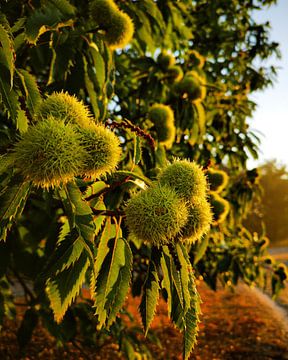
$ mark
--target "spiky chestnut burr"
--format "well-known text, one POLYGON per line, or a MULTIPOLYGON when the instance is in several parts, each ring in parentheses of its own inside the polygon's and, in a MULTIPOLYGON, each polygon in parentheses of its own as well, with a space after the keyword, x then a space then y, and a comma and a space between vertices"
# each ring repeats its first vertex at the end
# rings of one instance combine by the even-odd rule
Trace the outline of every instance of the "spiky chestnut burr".
POLYGON ((168 105, 160 104, 154 104, 150 109, 148 115, 149 119, 151 120, 155 127, 157 133, 158 141, 160 142, 168 148, 172 147, 175 137, 176 130, 174 122, 174 114, 172 110, 168 105))
POLYGON ((193 243, 197 240, 200 240, 202 236, 208 233, 212 223, 213 217, 210 204, 205 198, 200 199, 194 202, 189 205, 188 210, 188 220, 186 224, 182 230, 182 234, 181 238, 183 242, 188 243, 193 243))
POLYGON ((110 47, 112 49, 120 49, 126 46, 131 40, 133 36, 134 30, 134 25, 131 18, 125 13, 118 8, 114 1, 110 0, 93 0, 90 5, 90 14, 92 19, 99 25, 100 29, 104 31, 104 39, 110 47))
POLYGON ((13 155, 15 159, 15 165, 26 180, 32 181, 35 186, 45 188, 54 188, 66 183, 71 180, 77 175, 84 164, 86 154, 85 150, 81 144, 81 138, 80 134, 76 132, 73 125, 50 116, 48 118, 38 122, 34 125, 28 128, 27 132, 23 134, 22 138, 15 144, 13 151, 13 155))
POLYGON ((186 97, 192 101, 192 102, 201 101, 206 97, 206 88, 202 85, 204 85, 204 79, 202 79, 200 75, 195 71, 189 71, 191 72, 185 74, 184 78, 178 83, 177 82, 176 90, 182 97, 186 97))
POLYGON ((121 155, 121 151, 120 142, 117 136, 113 132, 102 125, 90 124, 90 126, 83 128, 76 128, 81 137, 81 146, 85 149, 86 153, 84 164, 81 169, 81 173, 93 178, 98 178, 114 171, 119 163, 121 155))
POLYGON ((185 202, 179 198, 175 192, 170 188, 166 186, 156 185, 140 193, 129 201, 126 210, 126 221, 128 228, 132 235, 141 240, 150 242, 151 244, 159 247, 168 244, 173 243, 177 234, 181 234, 181 230, 185 225, 188 219, 188 211, 185 202))
POLYGON ((199 198, 200 199, 205 199, 208 185, 205 174, 202 168, 195 162, 191 162, 188 160, 175 160, 172 164, 168 165, 159 176, 159 181, 162 185, 166 185, 175 190, 178 196, 192 202, 196 199, 197 202, 199 198))
POLYGON ((162 69, 162 70, 166 71, 167 69, 175 64, 175 57, 171 54, 165 51, 163 51, 158 55, 157 62, 160 66, 162 69))
POLYGON ((82 127, 86 127, 92 122, 92 118, 87 106, 84 105, 82 101, 79 101, 76 97, 71 95, 66 92, 54 92, 45 99, 39 106, 36 112, 36 117, 41 120, 41 119, 45 119, 51 116, 64 122, 69 123, 76 124, 82 127))

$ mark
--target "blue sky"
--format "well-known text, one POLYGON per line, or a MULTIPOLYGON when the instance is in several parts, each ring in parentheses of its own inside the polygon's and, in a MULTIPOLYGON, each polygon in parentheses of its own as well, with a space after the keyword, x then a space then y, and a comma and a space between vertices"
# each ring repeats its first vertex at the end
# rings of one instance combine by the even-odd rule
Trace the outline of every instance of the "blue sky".
POLYGON ((275 82, 274 86, 257 93, 252 98, 258 105, 251 122, 251 129, 260 131, 261 141, 259 159, 256 163, 253 161, 249 162, 250 167, 255 166, 262 163, 266 160, 275 158, 279 162, 288 166, 288 0, 278 0, 278 4, 260 11, 255 12, 253 16, 257 22, 264 22, 269 21, 271 26, 270 39, 280 43, 280 48, 282 55, 281 60, 271 59, 267 64, 273 64, 280 68, 278 72, 277 82, 275 82))

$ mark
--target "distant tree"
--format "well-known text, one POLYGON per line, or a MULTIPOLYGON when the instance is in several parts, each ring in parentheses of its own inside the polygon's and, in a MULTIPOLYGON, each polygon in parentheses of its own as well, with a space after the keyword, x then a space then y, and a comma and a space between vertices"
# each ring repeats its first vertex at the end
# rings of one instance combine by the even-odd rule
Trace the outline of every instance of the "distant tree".
POLYGON ((262 187, 262 194, 254 204, 248 215, 246 222, 248 227, 251 231, 261 232, 264 225, 267 235, 272 243, 276 243, 288 239, 288 171, 286 166, 278 164, 276 160, 271 160, 264 164, 260 169, 260 184, 262 187))

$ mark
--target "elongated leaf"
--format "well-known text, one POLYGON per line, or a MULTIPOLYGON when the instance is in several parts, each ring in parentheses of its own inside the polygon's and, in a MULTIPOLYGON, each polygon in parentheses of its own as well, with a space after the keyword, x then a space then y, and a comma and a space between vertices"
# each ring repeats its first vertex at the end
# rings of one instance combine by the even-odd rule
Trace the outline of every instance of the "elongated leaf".
POLYGON ((40 36, 47 31, 56 30, 62 27, 68 26, 72 26, 73 22, 72 18, 74 15, 74 9, 72 12, 72 7, 67 0, 54 0, 49 2, 49 3, 34 11, 31 16, 27 19, 26 26, 26 35, 27 39, 30 43, 35 44, 40 36))
POLYGON ((142 175, 140 175, 136 173, 130 171, 120 170, 113 173, 116 175, 121 175, 133 178, 134 179, 138 179, 144 182, 145 184, 150 185, 152 184, 152 181, 148 178, 142 175))
POLYGON ((176 253, 171 256, 168 251, 167 247, 163 247, 163 255, 161 261, 161 265, 164 279, 163 285, 167 291, 168 297, 168 307, 171 307, 170 317, 173 322, 184 335, 183 344, 183 358, 187 360, 196 342, 196 339, 198 328, 200 308, 200 298, 196 288, 192 267, 185 247, 180 243, 176 245, 176 253))
POLYGON ((20 18, 16 21, 11 29, 12 34, 17 32, 23 28, 26 21, 26 18, 24 17, 22 18, 20 18))
POLYGON ((61 242, 65 240, 66 236, 70 233, 70 230, 68 218, 65 218, 65 219, 61 228, 58 238, 57 244, 60 245, 61 242))
POLYGON ((198 102, 195 102, 194 105, 196 108, 198 117, 197 115, 197 117, 200 136, 201 137, 205 134, 206 128, 206 117, 205 110, 202 103, 198 102))
POLYGON ((196 339, 198 332, 198 327, 199 319, 198 315, 200 311, 200 299, 199 295, 194 293, 193 296, 193 302, 191 302, 191 304, 190 308, 186 314, 185 319, 185 323, 186 325, 184 330, 183 357, 186 360, 188 359, 197 341, 196 339))
POLYGON ((86 89, 89 96, 90 101, 95 117, 98 118, 100 114, 100 112, 97 100, 97 91, 94 85, 93 79, 96 75, 90 72, 92 71, 89 71, 90 68, 85 57, 83 57, 84 69, 84 80, 86 89))
POLYGON ((0 174, 4 173, 5 172, 12 166, 13 166, 14 162, 14 158, 11 154, 8 154, 4 155, 0 155, 0 174))
POLYGON ((20 108, 18 100, 18 95, 16 91, 10 87, 9 80, 8 71, 2 66, 0 66, 0 74, 1 72, 0 81, 0 94, 2 102, 4 106, 5 110, 15 123, 18 115, 18 111, 20 108))
POLYGON ((72 266, 80 257, 84 250, 84 245, 83 240, 75 228, 70 232, 70 228, 63 240, 63 232, 66 233, 68 229, 63 228, 61 231, 58 242, 58 245, 54 253, 49 262, 49 265, 47 266, 48 270, 46 273, 46 276, 52 277, 72 266))
POLYGON ((109 187, 105 182, 101 181, 96 181, 98 182, 94 182, 92 185, 88 186, 87 190, 85 192, 85 198, 87 198, 93 195, 97 196, 96 195, 101 192, 105 189, 109 187))
POLYGON ((180 269, 180 273, 181 285, 184 302, 184 309, 186 312, 190 308, 191 296, 189 290, 190 272, 192 271, 192 267, 189 260, 189 262, 187 262, 183 254, 182 249, 179 243, 177 244, 176 245, 176 249, 181 268, 180 269))
POLYGON ((51 305, 54 315, 55 321, 59 323, 62 320, 65 313, 80 291, 83 283, 85 279, 85 275, 88 269, 89 265, 89 259, 86 253, 87 252, 83 252, 77 261, 74 262, 71 266, 52 278, 47 280, 46 289, 51 305))
POLYGON ((91 266, 94 266, 94 237, 95 225, 94 223, 91 209, 87 202, 82 198, 82 193, 74 182, 69 182, 64 189, 59 190, 59 194, 64 205, 67 215, 69 222, 71 233, 76 232, 79 239, 88 255, 90 260, 91 266))
POLYGON ((186 248, 182 244, 178 244, 178 248, 177 250, 180 254, 180 247, 184 257, 186 261, 189 275, 189 283, 188 285, 191 298, 190 307, 187 312, 185 318, 184 338, 183 351, 183 357, 185 360, 189 358, 190 354, 196 344, 197 332, 198 334, 199 315, 201 312, 200 306, 201 300, 198 292, 196 286, 195 279, 192 268, 186 248))
MULTIPOLYGON (((99 233, 104 223, 106 218, 105 215, 96 215, 94 216, 93 216, 95 228, 95 229, 94 233, 96 237, 99 233)), ((96 210, 105 211, 106 209, 105 203, 104 203, 103 199, 94 199, 90 202, 93 204, 91 204, 94 208, 96 210), (95 204, 95 200, 99 200, 96 202, 95 204)))
POLYGON ((50 0, 50 1, 62 14, 67 16, 72 17, 74 16, 76 12, 76 8, 67 0, 50 0))
POLYGON ((196 251, 193 264, 196 265, 202 258, 205 254, 206 251, 209 244, 209 239, 211 238, 207 235, 203 237, 202 238, 200 242, 199 241, 196 250, 196 251))
POLYGON ((24 90, 26 96, 27 106, 31 114, 31 115, 35 114, 36 109, 40 103, 42 99, 40 93, 36 80, 33 75, 32 75, 27 71, 22 69, 17 71, 17 72, 20 77, 24 90))
MULTIPOLYGON (((143 325, 145 332, 145 336, 146 336, 155 314, 156 308, 158 302, 159 292, 160 287, 159 286, 159 279, 157 271, 157 266, 154 261, 154 259, 151 259, 149 265, 148 275, 144 285, 144 289, 141 302, 139 307, 143 325)), ((157 262, 159 263, 159 259, 157 262)))
POLYGON ((6 240, 8 230, 10 229, 15 218, 21 214, 25 205, 29 192, 31 186, 29 182, 23 182, 19 179, 13 178, 9 184, 6 190, 1 194, 0 199, 0 240, 6 240))
POLYGON ((65 207, 69 209, 67 215, 69 219, 64 225, 61 231, 56 251, 50 260, 46 274, 48 277, 46 289, 54 313, 54 317, 57 322, 61 321, 67 309, 78 294, 85 279, 85 275, 90 265, 94 266, 94 249, 93 244, 95 228, 91 210, 86 201, 82 199, 82 194, 76 184, 71 182, 67 184, 65 188, 59 192, 65 207), (68 232, 68 222, 70 226, 70 232, 68 232))
POLYGON ((141 160, 141 154, 142 156, 141 149, 141 138, 135 134, 134 135, 134 149, 133 162, 137 165, 141 160))
POLYGON ((110 223, 110 220, 107 220, 105 228, 101 237, 95 264, 96 282, 93 297, 95 300, 96 315, 98 315, 98 329, 102 329, 103 325, 110 326, 114 321, 118 312, 122 306, 128 291, 131 275, 132 257, 132 253, 128 244, 122 237, 120 225, 116 227, 110 223))
POLYGON ((13 83, 13 77, 15 68, 14 61, 14 56, 15 56, 13 40, 4 27, 0 24, 0 41, 1 45, 0 50, 0 59, 3 59, 4 64, 8 69, 10 73, 10 86, 12 89, 13 83))
POLYGON ((77 53, 77 49, 81 49, 81 43, 73 33, 71 30, 69 37, 66 32, 64 33, 54 32, 51 37, 51 40, 49 46, 51 50, 52 54, 50 66, 49 77, 47 82, 47 86, 48 85, 56 81, 57 82, 66 81, 68 76, 75 64, 75 58, 77 53))
POLYGON ((18 129, 21 134, 26 132, 28 128, 28 123, 29 121, 24 110, 18 110, 18 114, 16 124, 17 129, 18 129))
POLYGON ((109 302, 109 310, 107 322, 107 327, 111 326, 114 322, 118 313, 121 309, 126 298, 129 288, 131 278, 132 264, 132 252, 128 243, 124 238, 120 239, 124 242, 124 246, 125 266, 121 267, 117 280, 113 287, 113 288, 108 297, 109 302))
POLYGON ((95 262, 95 276, 97 277, 101 268, 102 265, 109 251, 109 249, 107 245, 110 241, 114 239, 116 235, 116 228, 114 224, 111 224, 111 220, 112 219, 108 218, 105 223, 105 226, 102 232, 100 240, 98 247, 97 254, 95 262))
POLYGON ((95 76, 99 87, 103 92, 103 88, 106 81, 106 73, 105 64, 104 60, 99 51, 97 48, 96 44, 92 42, 92 43, 89 44, 89 48, 91 56, 93 60, 93 64, 96 72, 95 76))
POLYGON ((18 330, 17 335, 17 339, 20 349, 22 349, 28 344, 31 339, 34 330, 37 325, 38 321, 38 316, 39 316, 37 312, 34 308, 29 308, 31 309, 26 310, 20 327, 18 330))
POLYGON ((166 290, 167 294, 167 295, 168 315, 171 316, 172 308, 172 288, 171 271, 171 267, 170 262, 171 264, 171 259, 169 255, 164 250, 161 259, 161 267, 163 275, 162 288, 166 290))

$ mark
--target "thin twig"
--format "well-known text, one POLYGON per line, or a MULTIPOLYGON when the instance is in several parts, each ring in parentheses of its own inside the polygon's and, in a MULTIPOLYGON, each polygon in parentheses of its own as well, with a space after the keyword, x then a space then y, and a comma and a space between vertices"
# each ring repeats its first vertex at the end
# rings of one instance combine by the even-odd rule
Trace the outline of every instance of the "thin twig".
POLYGON ((135 125, 132 124, 128 119, 124 119, 124 121, 118 122, 117 122, 113 120, 109 120, 109 122, 106 122, 106 125, 108 125, 112 128, 110 129, 117 128, 122 128, 131 130, 131 131, 137 133, 135 134, 145 139, 149 144, 149 145, 154 152, 155 146, 155 142, 153 138, 150 134, 147 133, 139 127, 135 125))
POLYGON ((92 207, 91 208, 91 209, 94 215, 100 215, 104 216, 117 217, 122 216, 120 217, 125 217, 125 212, 120 210, 98 210, 92 207))
POLYGON ((13 268, 13 272, 15 276, 23 288, 25 293, 25 294, 29 295, 31 301, 36 301, 36 297, 35 296, 29 288, 21 277, 19 273, 14 269, 13 268))

